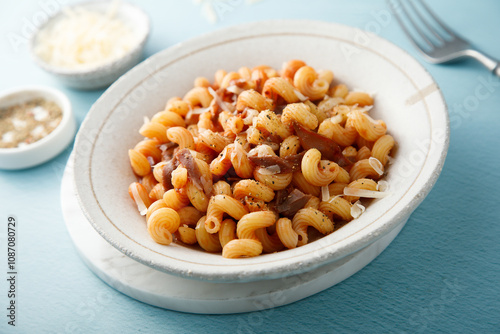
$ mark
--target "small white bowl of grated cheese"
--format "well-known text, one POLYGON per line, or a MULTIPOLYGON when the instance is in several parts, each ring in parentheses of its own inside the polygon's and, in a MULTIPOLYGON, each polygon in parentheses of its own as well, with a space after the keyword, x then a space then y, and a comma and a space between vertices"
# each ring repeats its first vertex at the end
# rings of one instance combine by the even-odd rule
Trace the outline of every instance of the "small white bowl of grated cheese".
POLYGON ((79 89, 95 89, 107 87, 141 60, 144 47, 150 32, 150 20, 146 13, 137 7, 120 1, 92 1, 66 7, 56 14, 34 34, 31 44, 32 55, 36 63, 43 69, 53 75, 68 86, 79 89))

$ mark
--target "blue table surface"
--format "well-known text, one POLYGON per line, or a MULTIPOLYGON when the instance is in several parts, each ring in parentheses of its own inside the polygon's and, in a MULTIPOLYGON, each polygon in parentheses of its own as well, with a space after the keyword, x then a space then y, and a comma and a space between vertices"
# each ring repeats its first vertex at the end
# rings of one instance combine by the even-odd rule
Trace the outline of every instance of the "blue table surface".
MULTIPOLYGON (((151 15, 153 30, 146 47, 146 57, 202 33, 244 22, 281 18, 301 18, 341 23, 365 29, 378 29, 377 33, 408 51, 428 69, 441 88, 448 105, 451 121, 451 139, 448 156, 440 178, 430 194, 414 213, 396 240, 373 262, 355 275, 334 287, 291 305, 253 313, 229 315, 197 315, 180 313, 149 306, 115 291, 100 280, 80 260, 65 228, 60 205, 60 186, 63 170, 71 148, 41 166, 21 171, 0 171, 0 250, 0 277, 7 276, 6 225, 7 216, 12 213, 18 217, 18 310, 16 327, 7 326, 6 309, 8 301, 6 277, 0 280, 0 333, 125 333, 134 332, 157 333, 237 332, 244 333, 273 332, 366 333, 370 332, 397 333, 433 332, 460 333, 500 333, 500 139, 500 81, 473 60, 446 66, 426 64, 403 34, 393 16, 384 21, 378 16, 387 9, 385 1, 297 0, 266 0, 250 5, 243 1, 230 1, 230 10, 221 12, 217 23, 210 24, 193 1, 135 1, 151 15)), ((0 32, 0 89, 29 84, 42 84, 60 89, 70 97, 79 125, 102 91, 81 92, 64 87, 33 64, 24 39, 13 40, 14 35, 21 36, 42 11, 71 1, 44 0, 2 1, 0 32)), ((493 0, 444 0, 431 2, 431 6, 451 26, 486 52, 499 58, 500 2, 493 0)))

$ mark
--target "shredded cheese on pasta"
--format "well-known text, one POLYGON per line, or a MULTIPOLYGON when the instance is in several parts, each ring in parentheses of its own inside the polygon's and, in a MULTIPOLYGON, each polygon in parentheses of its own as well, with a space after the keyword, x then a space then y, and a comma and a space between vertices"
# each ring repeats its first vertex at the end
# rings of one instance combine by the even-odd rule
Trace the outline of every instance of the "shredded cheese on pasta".
POLYGON ((208 87, 208 90, 209 92, 213 97, 216 102, 222 110, 229 112, 231 112, 231 111, 226 104, 215 91, 212 87, 208 87))
POLYGON ((368 161, 370 165, 379 175, 383 175, 384 171, 383 170, 383 166, 381 162, 377 159, 373 157, 370 157, 368 160, 368 161))
POLYGON ((377 183, 376 190, 381 192, 385 192, 389 190, 389 183, 386 181, 382 180, 377 183))
POLYGON ((131 190, 134 200, 136 204, 141 215, 145 216, 147 212, 147 208, 139 194, 136 187, 132 187, 131 190))
POLYGON ((345 187, 344 190, 344 195, 348 196, 352 196, 368 198, 382 198, 387 196, 390 194, 387 192, 375 191, 369 190, 350 187, 345 187))
POLYGON ((365 211, 365 207, 364 207, 359 200, 352 205, 350 212, 351 210, 351 216, 355 219, 359 217, 365 211))
POLYGON ((327 201, 330 199, 330 195, 329 188, 328 186, 322 186, 321 189, 322 197, 322 201, 326 202, 327 201))

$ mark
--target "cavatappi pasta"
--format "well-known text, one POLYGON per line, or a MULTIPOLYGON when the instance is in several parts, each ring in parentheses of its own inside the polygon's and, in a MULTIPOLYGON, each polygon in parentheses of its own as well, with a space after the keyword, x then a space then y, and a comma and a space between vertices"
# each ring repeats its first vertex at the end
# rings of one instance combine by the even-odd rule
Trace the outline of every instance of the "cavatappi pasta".
POLYGON ((368 115, 375 101, 369 93, 354 91, 336 80, 331 70, 318 71, 301 60, 290 60, 279 70, 263 65, 252 68, 244 67, 232 72, 217 71, 213 82, 203 77, 194 79, 194 87, 182 97, 170 97, 164 109, 145 121, 138 131, 145 138, 128 151, 131 167, 138 179, 129 185, 128 192, 141 214, 146 216, 146 227, 154 242, 166 245, 176 242, 188 245, 196 245, 208 252, 220 253, 227 258, 250 257, 306 245, 311 239, 310 228, 324 235, 331 233, 362 213, 364 209, 359 200, 369 198, 381 198, 387 195, 387 182, 380 181, 392 159, 390 155, 396 143, 383 120, 375 120, 368 115))

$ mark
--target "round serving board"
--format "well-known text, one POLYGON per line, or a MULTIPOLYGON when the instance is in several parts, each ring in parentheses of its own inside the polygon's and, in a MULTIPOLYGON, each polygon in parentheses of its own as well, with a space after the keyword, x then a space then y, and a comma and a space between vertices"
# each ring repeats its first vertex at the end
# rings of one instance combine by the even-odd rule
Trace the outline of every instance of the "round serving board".
POLYGON ((183 278, 155 270, 128 257, 116 249, 104 239, 94 229, 85 217, 79 206, 75 191, 73 173, 73 158, 70 157, 63 177, 61 189, 61 205, 66 226, 76 248, 82 259, 95 274, 110 286, 126 295, 148 304, 172 310, 191 313, 216 314, 238 313, 261 310, 288 304, 307 297, 324 290, 340 282, 354 274, 375 259, 391 242, 404 226, 404 222, 382 238, 365 248, 338 261, 298 275, 283 278, 243 283, 217 283, 183 278))

